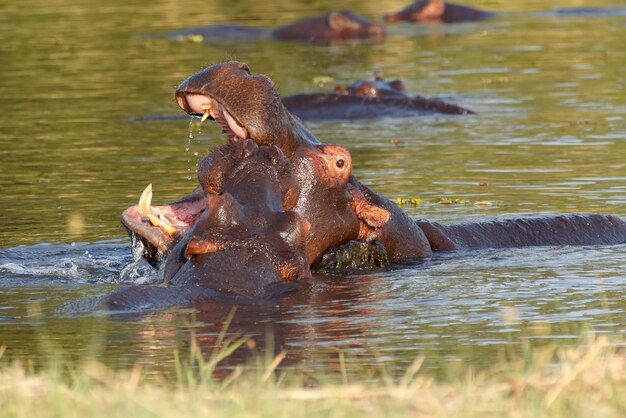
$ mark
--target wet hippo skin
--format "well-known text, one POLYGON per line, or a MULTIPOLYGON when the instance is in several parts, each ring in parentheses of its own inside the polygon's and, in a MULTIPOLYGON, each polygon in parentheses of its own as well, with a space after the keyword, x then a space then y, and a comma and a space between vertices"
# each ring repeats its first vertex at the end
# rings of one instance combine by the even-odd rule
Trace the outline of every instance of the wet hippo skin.
POLYGON ((206 201, 206 208, 173 249, 165 264, 164 282, 176 285, 201 284, 205 286, 217 277, 219 287, 241 293, 250 288, 249 283, 261 284, 260 288, 272 283, 289 282, 311 276, 305 250, 305 237, 311 226, 306 220, 292 210, 298 200, 299 188, 289 162, 281 151, 273 145, 259 147, 250 140, 229 142, 206 156, 199 163, 198 176, 206 201), (259 276, 254 281, 249 278, 255 274, 259 276))
POLYGON ((273 30, 228 24, 220 25, 212 25, 203 27, 181 30, 170 33, 167 37, 175 39, 196 36, 209 40, 252 41, 263 39, 272 39, 284 41, 301 41, 319 44, 329 44, 354 39, 368 39, 379 40, 385 37, 385 28, 381 25, 372 23, 363 17, 349 10, 341 10, 314 17, 303 19, 288 25, 283 26, 273 30))
MULTIPOLYGON (((155 208, 143 201, 146 224, 166 235, 178 235, 172 242, 163 271, 164 285, 182 289, 178 298, 187 299, 213 293, 206 290, 198 292, 191 291, 198 287, 224 295, 263 298, 269 294, 273 295, 287 284, 311 276, 305 248, 305 238, 310 226, 303 217, 292 211, 298 200, 300 190, 289 161, 277 147, 272 145, 259 146, 249 139, 231 141, 204 157, 198 165, 198 179, 201 186, 194 192, 193 206, 187 213, 196 210, 195 218, 186 229, 177 222, 175 211, 165 212, 162 207, 155 208), (148 215, 169 213, 154 223, 148 215)), ((118 300, 127 294, 123 293, 110 300, 118 300)), ((136 215, 125 213, 125 220, 136 215)))
POLYGON ((386 117, 406 117, 436 113, 456 115, 466 115, 475 113, 468 109, 436 99, 432 99, 417 95, 409 95, 402 81, 396 80, 386 81, 378 76, 375 80, 361 80, 348 85, 337 85, 333 92, 301 94, 283 97, 282 101, 289 112, 305 120, 326 120, 386 117))
POLYGON ((450 23, 455 23, 481 20, 495 16, 495 14, 459 4, 450 3, 442 0, 419 0, 397 12, 385 15, 384 18, 387 22, 394 22, 403 21, 427 23, 429 22, 450 23))
POLYGON ((276 145, 289 160, 300 190, 297 202, 292 210, 311 224, 306 239, 307 261, 311 264, 330 249, 353 240, 379 242, 392 263, 432 256, 433 251, 448 251, 540 245, 579 245, 616 244, 626 242, 626 223, 617 217, 608 215, 569 215, 526 218, 504 221, 442 225, 423 220, 413 221, 393 202, 368 188, 351 175, 351 160, 349 152, 338 145, 323 145, 284 107, 269 78, 263 75, 252 75, 245 63, 229 62, 211 66, 190 77, 179 86, 176 93, 178 103, 187 113, 213 119, 221 125, 230 141, 249 139, 260 145, 276 145))

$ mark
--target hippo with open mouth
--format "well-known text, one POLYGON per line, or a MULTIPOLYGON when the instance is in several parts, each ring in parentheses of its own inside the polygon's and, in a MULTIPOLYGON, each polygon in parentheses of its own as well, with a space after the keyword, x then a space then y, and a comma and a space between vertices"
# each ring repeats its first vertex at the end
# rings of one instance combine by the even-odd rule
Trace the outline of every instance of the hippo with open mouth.
MULTIPOLYGON (((594 215, 576 215, 445 226, 425 221, 413 221, 392 202, 367 188, 351 175, 351 159, 348 151, 339 145, 324 145, 307 130, 298 119, 287 111, 274 89, 273 82, 266 75, 253 75, 244 63, 229 62, 213 65, 191 76, 178 87, 176 95, 179 106, 189 114, 217 121, 230 141, 249 139, 259 145, 276 145, 288 158, 300 186, 300 195, 293 210, 310 222, 311 228, 307 236, 308 261, 312 262, 325 251, 353 239, 381 241, 392 260, 426 257, 438 250, 445 250, 532 245, 575 244, 608 244, 626 241, 624 222, 614 216, 594 215)), ((188 197, 171 205, 151 208, 156 214, 139 216, 141 204, 130 208, 123 214, 123 223, 158 252, 164 253, 194 223, 194 203, 198 194, 198 189, 188 197), (163 225, 156 219, 158 212, 175 213, 174 220, 163 225)))

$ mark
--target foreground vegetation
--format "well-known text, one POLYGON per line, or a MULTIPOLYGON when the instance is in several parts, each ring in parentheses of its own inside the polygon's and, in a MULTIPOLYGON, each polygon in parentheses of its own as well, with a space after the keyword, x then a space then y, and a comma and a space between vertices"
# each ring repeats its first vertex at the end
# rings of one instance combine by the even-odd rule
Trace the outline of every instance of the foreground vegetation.
POLYGON ((525 358, 493 365, 490 369, 477 372, 470 369, 451 381, 438 380, 419 370, 424 358, 418 358, 402 377, 393 379, 384 376, 366 383, 351 382, 345 374, 330 383, 318 383, 327 380, 322 376, 312 385, 295 372, 277 372, 282 355, 261 366, 235 369, 227 378, 214 379, 215 366, 230 350, 221 351, 209 360, 193 360, 194 367, 180 361, 174 379, 147 377, 139 367, 123 371, 114 371, 97 362, 87 361, 76 367, 52 365, 38 372, 19 364, 1 364, 0 369, 0 417, 7 417, 169 417, 176 416, 201 417, 308 417, 312 416, 345 417, 375 416, 448 417, 501 416, 520 417, 539 416, 562 417, 626 417, 626 353, 602 336, 576 348, 544 349, 535 351, 525 358))

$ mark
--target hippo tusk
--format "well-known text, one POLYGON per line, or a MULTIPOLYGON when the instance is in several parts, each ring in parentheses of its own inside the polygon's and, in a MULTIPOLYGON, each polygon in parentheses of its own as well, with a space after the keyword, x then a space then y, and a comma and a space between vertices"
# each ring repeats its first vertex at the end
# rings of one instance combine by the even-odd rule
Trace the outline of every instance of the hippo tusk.
POLYGON ((172 225, 170 220, 166 218, 163 214, 159 214, 159 220, 161 221, 161 225, 160 226, 168 235, 173 236, 175 235, 178 230, 177 229, 177 228, 172 225))
POLYGON ((138 213, 142 215, 148 215, 151 211, 152 189, 151 183, 143 191, 138 203, 137 209, 138 213))
POLYGON ((153 226, 160 228, 164 231, 170 236, 174 236, 178 230, 174 227, 170 223, 162 214, 158 217, 150 213, 146 215, 148 219, 153 226))

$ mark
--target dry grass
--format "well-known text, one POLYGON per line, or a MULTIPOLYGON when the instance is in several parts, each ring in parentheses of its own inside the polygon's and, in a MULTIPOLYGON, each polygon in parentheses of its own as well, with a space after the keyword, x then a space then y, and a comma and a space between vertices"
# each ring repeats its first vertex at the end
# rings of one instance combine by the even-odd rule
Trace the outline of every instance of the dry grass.
POLYGON ((252 370, 236 369, 230 377, 217 381, 212 376, 216 361, 209 360, 192 368, 181 364, 175 381, 147 379, 139 367, 124 371, 113 371, 99 363, 89 361, 76 368, 52 367, 45 371, 31 372, 18 364, 0 366, 0 417, 118 417, 233 417, 360 417, 364 416, 463 417, 503 416, 512 417, 626 417, 626 353, 610 344, 605 337, 597 337, 575 349, 546 349, 533 352, 531 361, 523 360, 497 364, 488 370, 477 372, 468 369, 464 374, 450 382, 441 382, 420 371, 423 359, 419 357, 400 379, 357 384, 345 383, 322 384, 314 388, 304 388, 301 376, 280 374, 276 369, 281 360, 280 356, 262 367, 252 370))

